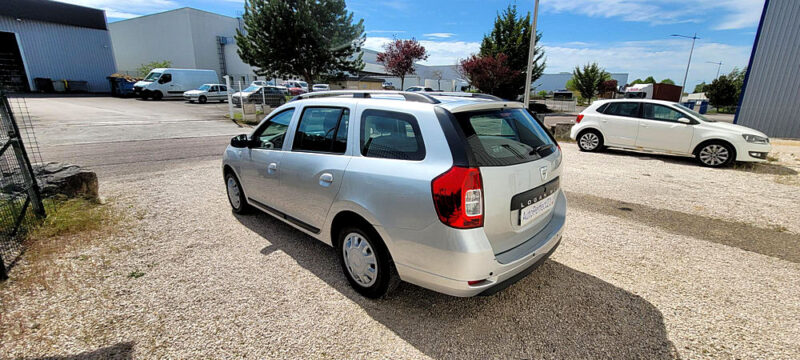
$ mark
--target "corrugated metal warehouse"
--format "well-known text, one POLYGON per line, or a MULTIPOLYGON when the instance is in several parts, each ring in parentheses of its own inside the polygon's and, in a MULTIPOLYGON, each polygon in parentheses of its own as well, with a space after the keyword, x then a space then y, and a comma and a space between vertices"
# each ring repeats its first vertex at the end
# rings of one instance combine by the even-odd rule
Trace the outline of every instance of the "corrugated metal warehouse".
POLYGON ((800 0, 766 0, 747 72, 737 113, 734 122, 739 124, 757 129, 772 137, 800 138, 800 74, 800 0))
POLYGON ((35 78, 48 78, 57 82, 56 87, 63 84, 63 80, 73 81, 75 91, 104 92, 110 91, 110 85, 106 77, 116 71, 110 37, 106 23, 105 11, 46 0, 1 0, 0 5, 0 86, 10 91, 29 91, 44 90, 45 81, 39 80, 41 90, 37 87, 35 78))

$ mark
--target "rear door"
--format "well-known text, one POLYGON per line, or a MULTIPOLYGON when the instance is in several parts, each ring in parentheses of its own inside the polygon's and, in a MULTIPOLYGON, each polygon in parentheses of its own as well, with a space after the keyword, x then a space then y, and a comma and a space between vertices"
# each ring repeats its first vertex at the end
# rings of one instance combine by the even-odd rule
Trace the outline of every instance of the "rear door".
POLYGON ((679 118, 683 117, 690 118, 676 110, 664 105, 649 103, 642 103, 642 119, 640 123, 636 144, 639 147, 656 150, 679 153, 690 153, 693 134, 695 125, 677 122, 679 118))
POLYGON ((281 206, 289 217, 289 220, 311 232, 318 233, 323 226, 328 211, 340 188, 346 167, 352 157, 346 154, 350 119, 353 109, 346 106, 306 106, 303 110, 292 139, 291 151, 286 151, 283 157, 281 167, 281 197, 283 201, 281 206))
POLYGON ((496 254, 507 251, 527 241, 545 227, 552 217, 560 185, 560 151, 545 131, 525 109, 495 109, 455 113, 457 120, 467 139, 467 143, 482 176, 484 203, 484 231, 496 254))
POLYGON ((603 129, 604 141, 606 145, 613 145, 633 147, 635 145, 639 126, 640 106, 640 102, 610 102, 605 108, 600 117, 603 129))

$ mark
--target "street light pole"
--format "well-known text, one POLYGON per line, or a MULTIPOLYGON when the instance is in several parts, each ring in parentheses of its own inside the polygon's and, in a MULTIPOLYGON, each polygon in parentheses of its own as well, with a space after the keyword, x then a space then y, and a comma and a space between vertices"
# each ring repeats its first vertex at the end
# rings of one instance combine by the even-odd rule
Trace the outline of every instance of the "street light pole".
POLYGON ((532 79, 532 74, 536 41, 536 31, 538 14, 538 10, 539 0, 535 0, 535 4, 530 40, 529 56, 528 58, 526 76, 525 88, 524 97, 524 104, 527 109, 530 105, 530 95, 532 79))
POLYGON ((688 36, 676 34, 672 34, 671 36, 678 37, 682 37, 692 39, 692 46, 690 52, 684 79, 682 84, 681 91, 681 98, 685 88, 685 87, 691 62, 691 60, 696 39, 700 39, 698 38, 696 32, 692 37, 688 36))
POLYGON ((717 74, 715 78, 715 79, 719 77, 719 73, 721 68, 721 64, 722 66, 723 62, 717 62, 707 61, 707 63, 716 64, 718 65, 718 69, 717 74))

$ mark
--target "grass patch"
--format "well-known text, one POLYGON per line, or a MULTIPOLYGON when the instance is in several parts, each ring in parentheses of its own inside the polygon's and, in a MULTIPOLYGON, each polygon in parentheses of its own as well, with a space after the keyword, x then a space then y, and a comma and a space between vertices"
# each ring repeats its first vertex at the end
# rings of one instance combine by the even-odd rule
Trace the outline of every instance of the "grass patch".
POLYGON ((137 270, 131 272, 126 276, 129 278, 136 279, 145 275, 145 273, 137 270))
POLYGON ((72 265, 64 263, 93 261, 92 257, 80 252, 98 244, 97 240, 116 233, 119 224, 125 217, 112 206, 100 204, 94 201, 81 198, 67 199, 61 198, 45 199, 46 219, 38 220, 24 235, 24 252, 19 259, 26 265, 10 269, 10 274, 15 284, 24 287, 49 288, 52 281, 70 277, 72 265))

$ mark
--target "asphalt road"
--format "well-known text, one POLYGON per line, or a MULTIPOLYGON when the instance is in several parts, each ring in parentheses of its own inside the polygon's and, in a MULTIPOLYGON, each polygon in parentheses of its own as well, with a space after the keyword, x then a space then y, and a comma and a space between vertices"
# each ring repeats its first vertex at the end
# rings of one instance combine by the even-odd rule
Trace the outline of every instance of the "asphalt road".
POLYGON ((18 117, 25 117, 33 124, 43 161, 63 162, 85 166, 97 172, 101 181, 110 177, 166 170, 187 162, 219 158, 233 135, 249 132, 249 128, 244 128, 224 118, 229 108, 226 103, 191 104, 180 100, 146 101, 138 99, 101 96, 51 96, 29 95, 24 98, 12 98, 11 102, 18 117))

